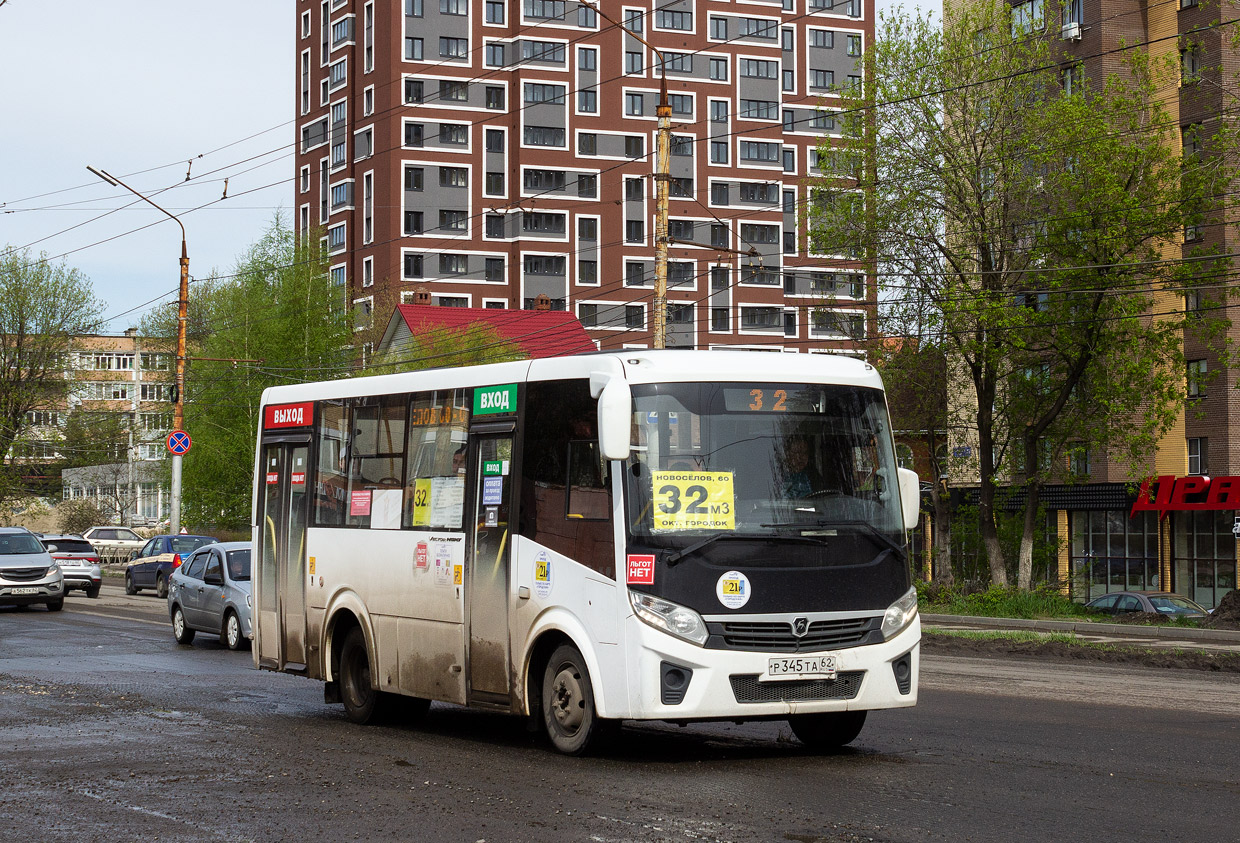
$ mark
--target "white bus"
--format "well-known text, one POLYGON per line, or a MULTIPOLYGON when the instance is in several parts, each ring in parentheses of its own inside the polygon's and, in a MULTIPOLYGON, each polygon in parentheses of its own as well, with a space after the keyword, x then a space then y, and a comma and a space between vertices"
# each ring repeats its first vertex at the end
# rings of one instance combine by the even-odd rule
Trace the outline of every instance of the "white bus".
POLYGON ((854 740, 870 710, 914 705, 917 698, 920 628, 905 535, 918 519, 918 477, 896 465, 884 392, 877 372, 864 362, 838 356, 633 350, 278 387, 266 390, 258 442, 253 537, 256 547, 254 659, 258 667, 323 680, 327 701, 343 703, 349 719, 366 723, 402 697, 406 720, 422 715, 432 700, 528 715, 540 721, 556 750, 576 755, 625 720, 788 720, 796 736, 812 747, 832 748, 854 740))

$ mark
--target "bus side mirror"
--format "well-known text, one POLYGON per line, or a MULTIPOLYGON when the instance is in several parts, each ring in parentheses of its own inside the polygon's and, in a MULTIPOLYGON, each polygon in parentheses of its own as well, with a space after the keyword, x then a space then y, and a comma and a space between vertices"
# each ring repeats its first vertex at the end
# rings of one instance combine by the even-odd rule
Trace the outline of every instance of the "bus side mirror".
POLYGON ((598 397, 598 428, 600 449, 603 457, 609 460, 621 460, 629 458, 632 420, 632 397, 628 382, 621 378, 613 377, 607 380, 598 397))
POLYGON ((900 468, 897 471, 898 476, 904 526, 906 530, 913 530, 919 522, 920 487, 918 475, 912 470, 900 468))

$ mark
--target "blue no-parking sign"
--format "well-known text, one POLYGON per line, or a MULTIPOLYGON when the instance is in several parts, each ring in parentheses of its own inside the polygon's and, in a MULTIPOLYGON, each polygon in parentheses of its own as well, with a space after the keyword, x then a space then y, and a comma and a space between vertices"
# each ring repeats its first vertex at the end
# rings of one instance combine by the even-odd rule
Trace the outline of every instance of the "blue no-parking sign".
POLYGON ((184 431, 177 430, 169 434, 166 441, 166 446, 169 452, 175 455, 183 455, 189 451, 192 445, 191 437, 184 431))

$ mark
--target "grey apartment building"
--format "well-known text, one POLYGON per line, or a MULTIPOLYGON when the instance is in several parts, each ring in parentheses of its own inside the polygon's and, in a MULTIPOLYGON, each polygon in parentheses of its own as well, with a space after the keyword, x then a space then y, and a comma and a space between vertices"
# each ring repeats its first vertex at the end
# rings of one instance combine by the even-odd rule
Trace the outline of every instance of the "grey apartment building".
POLYGON ((801 215, 812 182, 822 176, 817 148, 824 137, 839 135, 839 91, 861 83, 857 61, 873 33, 873 0, 604 1, 601 8, 566 0, 298 0, 296 226, 322 237, 342 302, 383 322, 392 306, 422 289, 436 305, 515 309, 543 307, 572 310, 602 349, 651 345, 654 270, 656 108, 664 71, 672 115, 667 346, 692 348, 732 347, 849 353, 870 328, 876 291, 865 265, 843 256, 807 252, 801 215), (660 50, 664 67, 630 30, 660 50))

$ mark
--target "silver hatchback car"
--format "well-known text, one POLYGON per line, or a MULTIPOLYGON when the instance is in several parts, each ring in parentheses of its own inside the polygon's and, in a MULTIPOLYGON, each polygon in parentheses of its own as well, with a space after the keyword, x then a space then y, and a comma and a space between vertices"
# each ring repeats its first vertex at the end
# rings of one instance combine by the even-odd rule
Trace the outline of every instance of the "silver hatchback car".
POLYGON ((33 533, 23 527, 0 527, 0 604, 27 605, 37 603, 44 603, 49 611, 59 611, 63 608, 65 591, 63 575, 59 566, 33 533))
POLYGON ((220 641, 234 651, 246 645, 253 637, 251 618, 251 542, 226 542, 208 544, 196 550, 178 568, 174 569, 169 579, 168 606, 174 634, 178 644, 191 645, 197 631, 220 635, 220 641))

